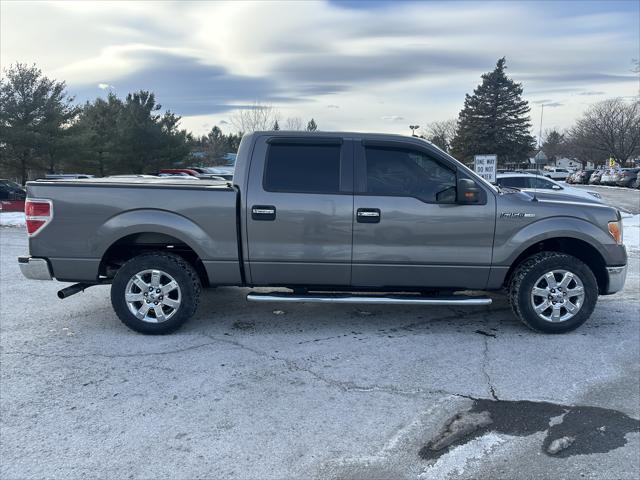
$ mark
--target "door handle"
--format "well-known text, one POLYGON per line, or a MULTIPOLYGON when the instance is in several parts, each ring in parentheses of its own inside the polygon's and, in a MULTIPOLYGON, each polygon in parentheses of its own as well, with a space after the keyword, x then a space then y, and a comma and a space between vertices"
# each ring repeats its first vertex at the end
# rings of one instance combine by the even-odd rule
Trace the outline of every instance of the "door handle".
POLYGON ((251 216, 253 220, 262 221, 274 221, 276 217, 276 206, 257 205, 253 205, 251 209, 251 216))
POLYGON ((381 213, 380 209, 374 208, 361 208, 356 210, 357 223, 380 223, 381 213))

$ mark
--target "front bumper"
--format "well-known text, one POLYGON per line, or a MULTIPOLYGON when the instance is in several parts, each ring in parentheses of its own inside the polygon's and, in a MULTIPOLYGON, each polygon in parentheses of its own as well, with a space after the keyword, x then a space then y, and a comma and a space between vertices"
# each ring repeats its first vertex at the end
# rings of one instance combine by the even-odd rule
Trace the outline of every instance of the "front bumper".
POLYGON ((22 273, 27 279, 38 280, 54 280, 47 260, 40 258, 35 258, 28 256, 22 256, 17 258, 22 273))
POLYGON ((607 275, 608 275, 607 290, 606 294, 612 294, 618 292, 623 289, 625 282, 627 274, 627 265, 622 266, 606 267, 607 275))

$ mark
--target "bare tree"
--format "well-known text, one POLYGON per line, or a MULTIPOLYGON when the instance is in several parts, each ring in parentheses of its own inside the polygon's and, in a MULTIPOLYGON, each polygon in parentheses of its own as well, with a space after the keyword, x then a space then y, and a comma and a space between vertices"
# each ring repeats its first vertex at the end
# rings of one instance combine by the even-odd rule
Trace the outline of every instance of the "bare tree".
POLYGON ((552 129, 548 129, 543 133, 541 146, 548 159, 552 162, 554 162, 564 154, 565 146, 565 134, 554 128, 552 129))
POLYGON ((269 104, 263 104, 256 102, 249 108, 237 110, 235 114, 231 118, 231 123, 237 131, 244 133, 249 133, 257 131, 271 130, 280 117, 280 113, 276 108, 269 104))
POLYGON ((449 119, 442 121, 435 121, 428 124, 421 132, 421 136, 425 138, 443 150, 449 152, 452 141, 456 134, 457 128, 457 119, 449 119))
POLYGON ((286 120, 284 130, 290 130, 297 131, 302 130, 303 126, 302 118, 298 117, 288 117, 286 120))
POLYGON ((582 155, 591 157, 598 156, 603 160, 612 156, 618 163, 623 164, 629 159, 640 155, 640 101, 626 102, 622 99, 616 98, 603 101, 592 105, 569 131, 567 141, 571 157, 582 155))

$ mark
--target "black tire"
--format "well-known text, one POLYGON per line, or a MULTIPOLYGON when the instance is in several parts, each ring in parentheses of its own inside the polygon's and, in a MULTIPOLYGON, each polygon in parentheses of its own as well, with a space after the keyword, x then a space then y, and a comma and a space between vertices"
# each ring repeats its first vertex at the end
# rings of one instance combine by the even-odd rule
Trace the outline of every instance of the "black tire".
POLYGON ((596 304, 599 290, 595 276, 590 268, 579 259, 567 254, 556 252, 541 252, 525 259, 516 269, 513 274, 508 288, 509 302, 515 315, 526 325, 535 331, 547 333, 563 333, 571 331, 579 327, 591 316, 596 304), (579 311, 572 317, 564 321, 552 322, 543 319, 535 312, 531 297, 532 292, 536 282, 543 274, 554 270, 565 270, 571 272, 581 280, 584 290, 584 298, 579 311))
POLYGON ((201 287, 199 278, 194 268, 180 256, 166 253, 154 252, 139 255, 126 262, 117 272, 111 285, 111 300, 113 308, 120 319, 125 325, 135 331, 146 334, 168 334, 178 329, 197 311, 201 287), (136 274, 146 270, 159 270, 171 276, 178 285, 180 297, 179 306, 174 309, 169 308, 173 314, 166 320, 159 323, 153 323, 140 319, 131 311, 125 298, 128 283, 136 274))

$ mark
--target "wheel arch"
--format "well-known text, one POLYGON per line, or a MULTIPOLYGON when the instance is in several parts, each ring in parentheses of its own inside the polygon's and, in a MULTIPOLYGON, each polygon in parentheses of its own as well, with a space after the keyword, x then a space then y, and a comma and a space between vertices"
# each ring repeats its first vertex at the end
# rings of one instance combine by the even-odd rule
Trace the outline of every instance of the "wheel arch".
POLYGON ((515 271, 520 264, 532 255, 545 251, 560 252, 577 258, 587 265, 593 273, 597 281, 599 294, 605 294, 608 284, 608 277, 606 269, 606 262, 600 251, 587 241, 573 237, 553 237, 540 240, 526 247, 516 258, 512 263, 504 279, 503 286, 509 285, 515 271))
POLYGON ((208 258, 205 252, 214 248, 212 239, 201 227, 187 218, 176 213, 158 209, 139 209, 126 211, 112 217, 103 224, 97 231, 93 241, 92 250, 97 253, 96 257, 100 259, 98 275, 110 278, 120 265, 134 256, 149 250, 163 250, 170 251, 181 256, 195 267, 203 285, 209 285, 209 279, 202 261, 208 258))

